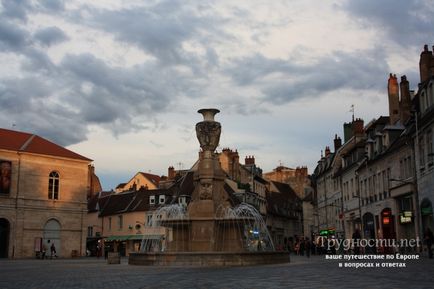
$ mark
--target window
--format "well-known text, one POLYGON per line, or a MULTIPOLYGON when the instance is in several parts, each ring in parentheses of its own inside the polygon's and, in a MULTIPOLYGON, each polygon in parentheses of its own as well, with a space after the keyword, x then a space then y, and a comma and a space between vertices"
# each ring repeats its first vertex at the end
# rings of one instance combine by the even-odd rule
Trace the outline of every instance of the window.
POLYGON ((433 96, 432 83, 431 83, 428 88, 427 95, 427 108, 430 108, 433 104, 433 96))
POLYGON ((405 197, 401 199, 400 200, 400 204, 399 202, 401 212, 406 211, 412 211, 413 209, 412 198, 410 197, 405 197))
POLYGON ((59 186, 59 175, 57 172, 53 171, 49 174, 48 197, 49 199, 58 200, 59 186))
POLYGON ((88 237, 92 237, 93 235, 93 226, 88 226, 87 229, 87 235, 88 237))
POLYGON ((108 219, 109 225, 108 226, 110 231, 112 228, 112 218, 110 217, 108 219))
POLYGON ((152 204, 150 205, 155 204, 155 197, 156 196, 152 195, 149 197, 149 203, 152 204))
POLYGON ((433 135, 431 130, 430 130, 427 132, 426 141, 427 146, 426 147, 428 159, 428 165, 432 165, 433 163, 434 156, 433 151, 433 135))
POLYGON ((123 216, 121 215, 119 216, 118 217, 118 228, 120 231, 123 227, 123 216))
POLYGON ((179 196, 178 203, 182 205, 186 205, 187 204, 186 199, 186 197, 184 196, 180 197, 179 196))
POLYGON ((159 195, 159 204, 164 204, 165 202, 165 195, 159 195))
POLYGON ((425 93, 423 92, 421 93, 420 102, 420 109, 422 113, 424 113, 426 108, 426 104, 425 101, 426 101, 425 97, 425 93))
POLYGON ((10 193, 11 181, 11 173, 12 163, 9 161, 4 161, 0 160, 0 194, 8 194, 10 193))
POLYGON ((147 215, 147 223, 145 223, 149 226, 152 226, 153 216, 154 215, 151 214, 147 215))
POLYGON ((419 153, 420 163, 420 167, 424 167, 425 165, 425 152, 424 139, 422 136, 419 140, 419 153))

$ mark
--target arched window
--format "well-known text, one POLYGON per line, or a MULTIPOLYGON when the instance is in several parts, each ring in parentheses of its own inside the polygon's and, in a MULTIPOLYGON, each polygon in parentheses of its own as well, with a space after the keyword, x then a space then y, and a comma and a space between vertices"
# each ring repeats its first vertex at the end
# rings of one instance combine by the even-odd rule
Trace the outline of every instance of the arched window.
POLYGON ((53 171, 49 174, 48 197, 49 199, 58 200, 59 184, 59 175, 57 172, 53 171))

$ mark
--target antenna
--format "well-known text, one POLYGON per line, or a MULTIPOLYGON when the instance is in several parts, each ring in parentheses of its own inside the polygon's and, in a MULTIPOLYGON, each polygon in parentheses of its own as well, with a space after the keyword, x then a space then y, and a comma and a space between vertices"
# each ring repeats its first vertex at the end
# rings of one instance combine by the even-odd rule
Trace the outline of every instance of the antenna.
POLYGON ((178 170, 181 171, 183 167, 183 163, 182 162, 178 162, 177 164, 178 166, 178 170))
POLYGON ((354 104, 352 104, 351 106, 351 110, 350 108, 349 112, 352 112, 352 121, 354 122, 355 108, 354 104))

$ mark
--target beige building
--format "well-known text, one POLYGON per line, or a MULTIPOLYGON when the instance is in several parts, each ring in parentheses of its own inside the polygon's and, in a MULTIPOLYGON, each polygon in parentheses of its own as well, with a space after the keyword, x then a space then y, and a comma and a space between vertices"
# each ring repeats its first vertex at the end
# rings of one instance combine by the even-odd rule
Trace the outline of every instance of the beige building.
POLYGON ((117 186, 115 190, 115 192, 119 193, 124 191, 144 189, 154 190, 159 188, 160 178, 158 175, 150 174, 151 173, 138 172, 126 183, 122 183, 117 186))
POLYGON ((163 229, 159 230, 151 227, 154 215, 157 210, 164 205, 176 202, 183 206, 187 206, 194 188, 193 183, 193 171, 190 171, 174 182, 170 187, 163 189, 148 190, 143 187, 138 190, 125 191, 120 193, 112 192, 101 192, 93 196, 88 202, 87 229, 87 249, 91 255, 104 254, 108 252, 118 252, 122 256, 127 256, 133 252, 138 252, 144 239, 154 239, 160 241, 162 246, 164 246, 164 240, 167 233, 163 229))
POLYGON ((303 211, 302 202, 290 185, 288 184, 271 181, 268 184, 268 191, 266 196, 267 206, 267 214, 266 223, 275 246, 277 250, 285 250, 289 240, 294 240, 298 237, 303 236, 302 225, 303 211))
POLYGON ((85 254, 87 198, 90 194, 91 187, 99 187, 95 182, 99 183, 96 177, 92 178, 93 168, 91 164, 92 160, 64 148, 36 135, 10 130, 0 129, 0 163, 1 167, 0 214, 0 257, 13 258, 21 258, 36 257, 45 248, 49 256, 53 243, 58 257, 68 257, 85 254))
POLYGON ((313 208, 313 189, 311 185, 311 181, 309 177, 307 167, 297 167, 296 169, 290 168, 280 165, 271 171, 263 174, 264 178, 268 181, 271 181, 289 184, 289 185, 294 191, 301 200, 302 200, 303 212, 302 220, 303 224, 302 231, 304 236, 310 238, 315 231, 315 221, 313 208))

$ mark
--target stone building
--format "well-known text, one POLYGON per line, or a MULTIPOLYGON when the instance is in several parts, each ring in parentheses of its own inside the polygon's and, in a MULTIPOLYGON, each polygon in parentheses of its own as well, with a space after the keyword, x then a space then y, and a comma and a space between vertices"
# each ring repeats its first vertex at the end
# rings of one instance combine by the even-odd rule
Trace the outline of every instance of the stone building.
POLYGON ((339 214, 336 213, 336 208, 341 206, 341 195, 334 177, 333 163, 335 158, 336 152, 332 152, 328 146, 325 149, 324 154, 319 161, 317 166, 314 171, 313 178, 313 184, 315 191, 316 200, 315 201, 315 210, 314 215, 316 231, 316 234, 326 235, 330 235, 334 236, 336 233, 343 234, 343 229, 339 220, 339 214))
POLYGON ((296 167, 296 169, 290 168, 280 165, 271 171, 263 174, 264 178, 269 181, 272 181, 289 184, 290 186, 302 201, 303 212, 302 221, 302 227, 303 235, 310 238, 314 232, 315 222, 313 214, 313 189, 311 185, 311 180, 308 171, 307 167, 296 167))
POLYGON ((267 205, 267 214, 266 223, 273 240, 275 246, 277 250, 283 250, 290 239, 295 240, 296 237, 303 236, 302 224, 303 212, 302 201, 293 190, 289 184, 272 181, 270 181, 268 191, 266 195, 267 205))
POLYGON ((310 188, 310 181, 308 175, 308 171, 307 167, 296 167, 295 169, 286 167, 281 165, 277 167, 270 172, 264 173, 263 176, 266 180, 273 181, 289 184, 296 193, 300 198, 305 198, 306 188, 310 188))
POLYGON ((93 196, 88 203, 87 228, 87 250, 94 256, 106 254, 108 252, 119 252, 121 256, 127 256, 132 252, 139 252, 141 241, 146 234, 153 238, 162 238, 162 235, 147 231, 148 225, 151 221, 152 214, 158 207, 172 202, 172 190, 148 190, 142 187, 140 190, 125 191, 120 193, 110 192, 102 192, 93 196))
MULTIPOLYGON (((350 130, 348 124, 344 124, 345 143, 332 156, 326 151, 326 156, 321 159, 315 171, 314 180, 317 197, 317 216, 325 215, 319 219, 319 230, 323 222, 330 223, 330 216, 327 212, 327 195, 333 186, 337 194, 342 196, 343 226, 346 237, 350 238, 355 229, 360 229, 364 238, 407 239, 421 238, 425 228, 433 228, 433 218, 432 205, 434 186, 433 160, 434 92, 432 85, 434 78, 434 60, 432 52, 425 46, 421 54, 419 66, 421 79, 416 95, 411 90, 405 74, 399 84, 396 75, 390 74, 388 81, 389 116, 382 116, 363 127, 361 139, 352 141, 347 135, 350 130)), ((382 252, 391 248, 375 248, 375 250, 382 252)))
POLYGON ((419 69, 420 67, 420 81, 417 92, 413 100, 413 104, 417 113, 417 122, 415 122, 415 128, 412 133, 415 149, 416 170, 419 204, 421 216, 421 231, 430 228, 434 231, 433 207, 434 197, 434 105, 434 55, 433 57, 434 45, 431 52, 426 44, 420 56, 419 69))
POLYGON ((92 160, 64 148, 37 135, 5 129, 0 129, 0 164, 1 168, 0 199, 0 257, 17 258, 26 258, 33 257, 41 252, 43 248, 50 248, 53 243, 59 257, 71 257, 85 254, 86 230, 86 214, 87 196, 93 195, 91 189, 100 190, 98 178, 93 173, 92 160))
POLYGON ((161 180, 160 176, 148 173, 141 172, 137 172, 127 183, 122 183, 117 186, 115 190, 118 193, 125 191, 138 190, 142 188, 145 189, 149 189, 151 190, 159 188, 160 178, 161 180))
POLYGON ((236 182, 240 182, 241 179, 240 174, 240 170, 239 155, 236 149, 235 151, 225 147, 219 155, 219 160, 222 168, 226 173, 230 179, 234 180, 236 182))

